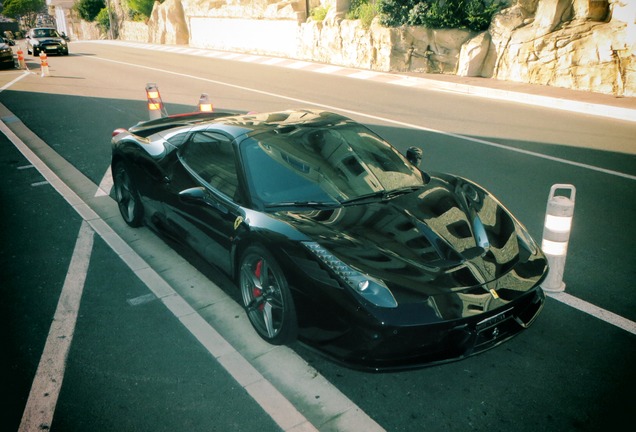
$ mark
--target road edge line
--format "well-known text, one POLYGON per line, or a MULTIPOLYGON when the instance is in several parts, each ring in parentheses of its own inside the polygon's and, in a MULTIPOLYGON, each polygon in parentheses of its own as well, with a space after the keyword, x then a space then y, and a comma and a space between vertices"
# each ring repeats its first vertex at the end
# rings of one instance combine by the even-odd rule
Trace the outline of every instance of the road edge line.
POLYGON ((87 222, 83 219, 79 232, 66 276, 57 305, 24 410, 18 432, 29 432, 50 429, 64 377, 68 355, 75 331, 82 296, 92 253, 94 240, 94 232, 87 222))
POLYGON ((546 292, 547 296, 576 309, 614 326, 636 335, 636 322, 630 320, 619 315, 599 307, 593 304, 564 292, 550 293, 552 292, 546 292))

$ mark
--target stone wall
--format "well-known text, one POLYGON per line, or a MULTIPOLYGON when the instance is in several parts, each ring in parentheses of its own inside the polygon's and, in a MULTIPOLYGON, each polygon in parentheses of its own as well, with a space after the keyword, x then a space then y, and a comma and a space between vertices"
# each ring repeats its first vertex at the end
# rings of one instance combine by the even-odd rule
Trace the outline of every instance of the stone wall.
POLYGON ((143 22, 124 20, 121 24, 118 31, 119 39, 128 41, 137 42, 148 42, 149 38, 149 32, 148 25, 143 22))
MULTIPOLYGON (((495 16, 489 30, 478 34, 463 30, 438 30, 416 27, 385 28, 379 25, 377 19, 366 30, 359 21, 343 20, 346 0, 309 0, 310 7, 321 4, 332 8, 324 22, 305 20, 305 0, 167 0, 161 4, 156 2, 148 26, 148 41, 155 43, 187 44, 191 46, 288 57, 382 71, 441 73, 483 77, 572 88, 625 96, 636 96, 636 0, 507 0, 510 6, 495 16)), ((118 29, 125 38, 144 39, 123 23, 118 29)))

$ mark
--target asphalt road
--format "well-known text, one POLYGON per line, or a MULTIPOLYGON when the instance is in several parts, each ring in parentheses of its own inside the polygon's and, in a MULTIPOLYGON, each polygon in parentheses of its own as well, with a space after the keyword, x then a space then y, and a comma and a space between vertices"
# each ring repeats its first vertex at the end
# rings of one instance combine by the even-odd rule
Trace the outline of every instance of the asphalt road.
MULTIPOLYGON (((8 110, 1 118, 48 166, 158 273, 264 377, 277 391, 263 392, 228 371, 223 355, 215 355, 165 303, 157 300, 137 272, 98 232, 91 248, 81 302, 51 426, 53 430, 239 430, 358 430, 417 431, 517 430, 521 431, 620 430, 631 423, 636 354, 636 335, 550 297, 534 327, 490 352, 455 363, 402 373, 370 374, 344 369, 295 344, 290 351, 271 350, 255 341, 233 301, 234 287, 209 266, 182 249, 178 255, 151 233, 123 228, 109 197, 94 197, 110 163, 109 132, 147 118, 144 89, 147 82, 158 83, 169 113, 192 111, 201 93, 209 93, 216 108, 247 112, 307 106, 327 107, 366 123, 402 150, 413 144, 424 148, 424 169, 453 172, 477 181, 497 195, 540 239, 548 191, 553 183, 571 183, 577 187, 575 217, 565 275, 568 294, 632 322, 636 320, 636 299, 632 287, 636 269, 634 177, 636 173, 636 123, 484 99, 369 80, 231 58, 214 58, 91 43, 72 43, 70 57, 49 58, 51 77, 40 78, 37 61, 26 58, 35 75, 12 71, 0 72, 0 86, 12 83, 0 93, 0 101, 8 110), (297 412, 272 401, 270 394, 283 397, 297 412), (221 288, 213 299, 207 278, 221 288)), ((0 191, 2 225, 0 242, 2 346, 6 347, 0 384, 12 398, 0 408, 1 430, 18 430, 61 293, 66 284, 84 219, 5 136, 0 135, 0 163, 5 180, 0 191)))

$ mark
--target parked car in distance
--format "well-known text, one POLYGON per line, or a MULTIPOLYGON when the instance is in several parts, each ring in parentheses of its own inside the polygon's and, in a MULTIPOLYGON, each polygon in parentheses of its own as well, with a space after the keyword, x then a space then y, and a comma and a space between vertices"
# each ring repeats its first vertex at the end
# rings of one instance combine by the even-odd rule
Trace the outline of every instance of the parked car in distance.
POLYGON ((27 53, 37 57, 41 51, 47 54, 69 55, 68 42, 53 28, 43 27, 41 28, 34 28, 29 31, 26 36, 27 46, 27 53))
POLYGON ((14 68, 15 65, 12 48, 6 43, 0 43, 0 67, 5 69, 14 68))

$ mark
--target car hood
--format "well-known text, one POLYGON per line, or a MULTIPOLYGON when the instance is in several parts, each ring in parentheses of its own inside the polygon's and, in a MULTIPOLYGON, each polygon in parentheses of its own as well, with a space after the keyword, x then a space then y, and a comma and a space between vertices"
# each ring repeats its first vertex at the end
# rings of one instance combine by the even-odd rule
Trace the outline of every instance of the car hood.
POLYGON ((497 298, 506 296, 511 300, 537 285, 547 270, 545 257, 522 225, 490 194, 475 184, 459 177, 438 174, 421 190, 385 201, 341 207, 335 210, 279 213, 280 217, 333 253, 339 259, 360 271, 383 280, 391 290, 399 303, 419 302, 429 297, 457 293, 477 292, 497 298))

